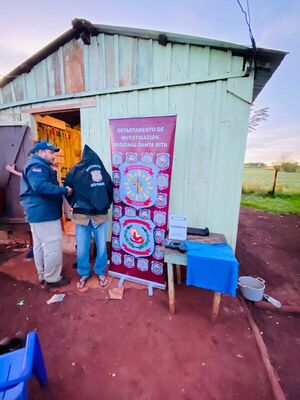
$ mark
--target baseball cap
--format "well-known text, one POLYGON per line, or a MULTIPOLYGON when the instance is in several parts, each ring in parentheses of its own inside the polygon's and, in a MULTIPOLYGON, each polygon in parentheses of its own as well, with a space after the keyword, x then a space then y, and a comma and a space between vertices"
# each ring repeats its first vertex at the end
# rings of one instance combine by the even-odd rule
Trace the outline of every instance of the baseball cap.
POLYGON ((40 141, 36 143, 33 148, 30 152, 30 154, 32 154, 37 152, 40 150, 51 150, 55 152, 59 152, 57 151, 61 150, 57 147, 51 144, 50 142, 46 141, 40 141))

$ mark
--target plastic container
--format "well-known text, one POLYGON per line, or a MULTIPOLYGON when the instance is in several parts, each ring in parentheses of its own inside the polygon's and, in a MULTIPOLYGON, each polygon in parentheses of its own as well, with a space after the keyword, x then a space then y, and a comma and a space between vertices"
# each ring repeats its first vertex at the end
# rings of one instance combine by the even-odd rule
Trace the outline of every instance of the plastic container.
POLYGON ((260 301, 263 299, 265 288, 265 281, 261 278, 259 277, 243 276, 239 278, 238 283, 239 289, 243 296, 247 299, 253 301, 260 301))

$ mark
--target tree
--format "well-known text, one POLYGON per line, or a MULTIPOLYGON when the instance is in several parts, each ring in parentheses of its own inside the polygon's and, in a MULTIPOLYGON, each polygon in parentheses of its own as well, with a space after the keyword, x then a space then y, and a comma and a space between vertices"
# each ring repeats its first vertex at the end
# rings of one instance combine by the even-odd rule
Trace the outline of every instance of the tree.
POLYGON ((249 133, 255 131, 260 123, 264 121, 268 120, 269 116, 269 107, 264 108, 256 110, 254 110, 251 106, 250 111, 250 117, 249 121, 248 128, 249 133))
POLYGON ((283 153, 279 158, 274 164, 278 167, 280 171, 289 172, 296 172, 299 166, 299 164, 292 159, 292 153, 283 153))
POLYGON ((273 163, 275 171, 272 190, 268 193, 274 196, 275 195, 277 176, 279 171, 290 172, 296 172, 299 166, 299 164, 291 159, 292 153, 283 153, 279 158, 278 160, 273 163))

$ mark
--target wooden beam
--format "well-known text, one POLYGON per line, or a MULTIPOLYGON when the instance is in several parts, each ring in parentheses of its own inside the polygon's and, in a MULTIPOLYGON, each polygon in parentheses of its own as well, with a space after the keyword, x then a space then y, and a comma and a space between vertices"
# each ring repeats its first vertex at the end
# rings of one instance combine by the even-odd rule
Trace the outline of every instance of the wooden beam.
POLYGON ((173 268, 173 264, 169 263, 167 264, 168 276, 168 285, 169 303, 170 314, 175 314, 175 296, 174 279, 173 268))

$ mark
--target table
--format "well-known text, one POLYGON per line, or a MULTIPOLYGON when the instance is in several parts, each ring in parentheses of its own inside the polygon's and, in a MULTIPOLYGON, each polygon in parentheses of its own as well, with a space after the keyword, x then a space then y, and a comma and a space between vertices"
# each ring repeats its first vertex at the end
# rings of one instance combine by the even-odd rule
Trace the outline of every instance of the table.
MULTIPOLYGON (((176 311, 175 304, 175 293, 174 276, 173 265, 176 265, 176 270, 177 284, 181 286, 181 267, 187 265, 187 253, 181 253, 177 250, 174 249, 164 248, 164 260, 167 264, 168 287, 169 305, 170 312, 174 315, 176 311)), ((213 233, 208 236, 202 236, 188 235, 186 240, 193 241, 202 243, 211 244, 227 243, 225 236, 223 234, 213 233)), ((222 294, 218 292, 214 292, 211 318, 214 323, 217 317, 219 311, 221 299, 222 294)))

